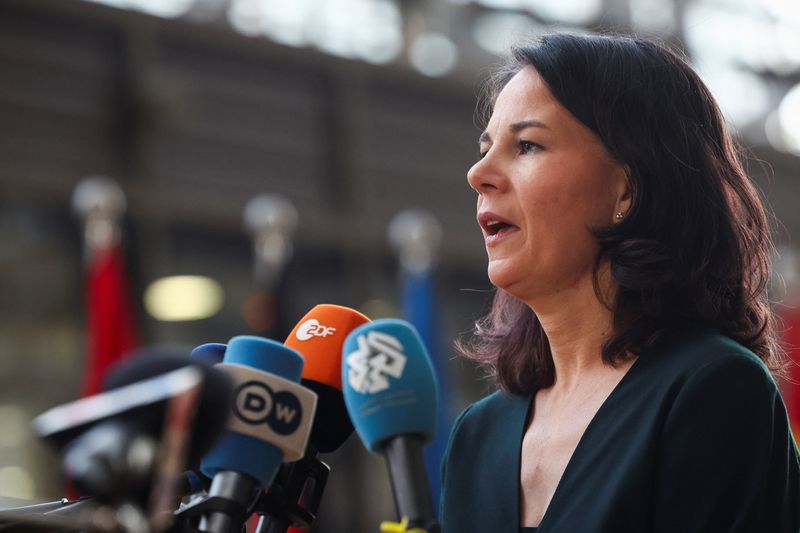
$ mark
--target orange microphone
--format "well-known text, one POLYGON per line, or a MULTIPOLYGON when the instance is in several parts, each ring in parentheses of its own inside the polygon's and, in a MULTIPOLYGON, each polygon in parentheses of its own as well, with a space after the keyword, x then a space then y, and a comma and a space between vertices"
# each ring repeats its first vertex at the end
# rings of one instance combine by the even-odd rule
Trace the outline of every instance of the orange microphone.
POLYGON ((284 344, 300 353, 305 359, 302 376, 302 384, 318 394, 317 409, 309 442, 315 451, 327 453, 338 449, 354 430, 344 402, 342 389, 341 366, 342 349, 346 338, 351 331, 371 320, 352 308, 329 304, 320 304, 311 309, 299 322, 288 336, 284 344))
POLYGON ((316 457, 318 452, 328 453, 338 449, 352 433, 354 429, 344 402, 341 374, 342 352, 345 340, 351 331, 371 320, 366 316, 350 308, 328 304, 321 304, 316 306, 305 315, 289 335, 284 344, 300 353, 305 359, 301 380, 302 385, 319 395, 306 454, 300 461, 283 465, 267 494, 260 499, 257 507, 260 517, 255 533, 292 533, 311 528, 318 512, 330 468, 316 457))

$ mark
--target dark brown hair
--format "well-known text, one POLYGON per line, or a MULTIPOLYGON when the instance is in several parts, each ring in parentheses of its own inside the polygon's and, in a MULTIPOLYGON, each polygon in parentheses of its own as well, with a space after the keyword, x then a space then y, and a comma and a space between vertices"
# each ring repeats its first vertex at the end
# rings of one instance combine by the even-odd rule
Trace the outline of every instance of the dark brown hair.
MULTIPOLYGON (((618 287, 614 302, 605 302, 614 312, 613 332, 602 348, 603 361, 613 365, 655 343, 671 330, 692 323, 715 329, 744 345, 773 368, 777 368, 780 351, 766 293, 773 245, 764 207, 745 170, 713 96, 687 62, 661 44, 633 37, 551 34, 533 44, 512 49, 511 62, 491 77, 484 94, 486 121, 499 92, 516 73, 527 66, 535 68, 562 106, 594 132, 611 156, 628 168, 634 194, 632 206, 621 223, 593 230, 601 249, 595 265, 595 287, 599 297, 598 270, 605 259, 618 287)), ((554 370, 548 340, 534 312, 522 301, 498 288, 489 314, 477 322, 472 340, 456 343, 462 354, 485 365, 502 389, 518 395, 553 384, 554 370)))

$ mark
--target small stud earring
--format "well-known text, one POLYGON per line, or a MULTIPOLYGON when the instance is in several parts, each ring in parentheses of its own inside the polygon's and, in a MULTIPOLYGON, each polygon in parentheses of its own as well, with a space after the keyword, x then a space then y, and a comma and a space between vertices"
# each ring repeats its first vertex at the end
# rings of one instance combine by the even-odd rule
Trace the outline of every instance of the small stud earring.
POLYGON ((615 218, 618 220, 620 220, 624 218, 624 213, 621 211, 616 213, 615 218))

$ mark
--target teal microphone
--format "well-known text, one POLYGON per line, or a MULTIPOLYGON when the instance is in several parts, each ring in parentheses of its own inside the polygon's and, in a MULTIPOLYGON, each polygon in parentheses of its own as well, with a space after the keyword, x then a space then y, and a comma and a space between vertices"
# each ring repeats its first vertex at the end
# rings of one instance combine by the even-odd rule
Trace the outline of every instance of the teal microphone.
POLYGON ((344 344, 342 362, 342 379, 345 404, 357 433, 368 450, 384 456, 389 472, 398 519, 408 519, 408 528, 421 528, 430 533, 438 532, 422 450, 435 436, 437 411, 437 382, 430 358, 418 333, 410 323, 401 320, 385 319, 363 325, 351 332, 344 344))

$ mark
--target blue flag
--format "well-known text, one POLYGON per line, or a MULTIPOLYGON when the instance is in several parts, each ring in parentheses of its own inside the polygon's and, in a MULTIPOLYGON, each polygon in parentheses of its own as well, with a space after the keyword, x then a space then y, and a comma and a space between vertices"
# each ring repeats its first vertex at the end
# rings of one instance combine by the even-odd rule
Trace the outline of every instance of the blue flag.
POLYGON ((414 326, 418 331, 430 355, 439 383, 438 411, 436 437, 425 449, 425 460, 435 508, 438 511, 441 488, 440 467, 454 418, 452 406, 452 389, 447 363, 441 349, 436 317, 435 288, 433 271, 419 272, 408 272, 404 272, 402 304, 403 318, 414 326))

